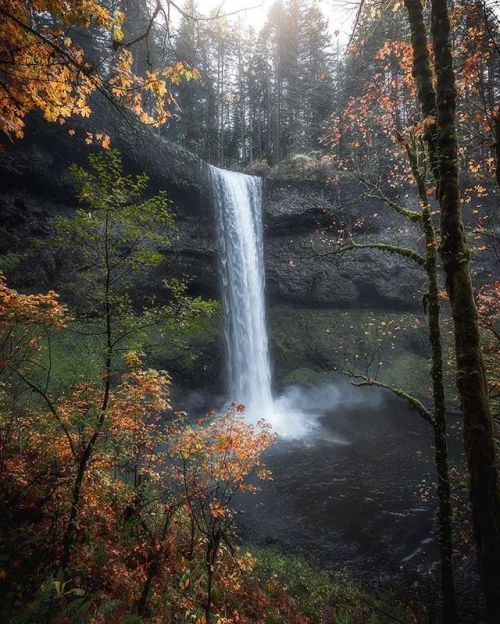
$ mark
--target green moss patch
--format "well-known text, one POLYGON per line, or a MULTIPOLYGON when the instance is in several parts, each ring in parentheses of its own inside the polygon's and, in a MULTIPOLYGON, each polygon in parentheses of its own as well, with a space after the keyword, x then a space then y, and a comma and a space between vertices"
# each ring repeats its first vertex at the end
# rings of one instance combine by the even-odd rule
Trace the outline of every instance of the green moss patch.
MULTIPOLYGON (((367 364, 371 362, 370 370, 380 381, 401 387, 420 397, 430 397, 430 354, 427 339, 427 319, 424 315, 411 312, 398 312, 353 310, 297 309, 279 306, 271 309, 268 314, 270 343, 275 379, 280 388, 292 384, 302 384, 319 383, 330 380, 333 375, 347 369, 365 372, 367 364)), ((453 396, 453 370, 450 365, 447 378, 451 399, 453 396)), ((446 352, 450 352, 451 348, 449 333, 445 331, 446 352)))

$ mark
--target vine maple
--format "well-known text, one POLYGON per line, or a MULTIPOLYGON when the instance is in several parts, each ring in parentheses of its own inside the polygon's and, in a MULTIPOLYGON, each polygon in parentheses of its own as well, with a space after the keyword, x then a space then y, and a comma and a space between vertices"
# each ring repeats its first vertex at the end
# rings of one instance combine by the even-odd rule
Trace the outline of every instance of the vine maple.
MULTIPOLYGON (((272 578, 265 589, 254 586, 250 576, 255 562, 249 554, 243 554, 233 540, 231 501, 236 491, 254 491, 246 482, 252 473, 263 480, 271 475, 262 465, 262 454, 276 438, 263 422, 254 427, 245 424, 238 408, 190 424, 184 414, 173 415, 169 399, 171 380, 165 373, 143 368, 136 353, 125 353, 126 368, 119 381, 110 387, 105 422, 94 434, 101 410, 102 388, 99 380, 80 382, 47 405, 21 401, 12 410, 12 387, 4 367, 0 372, 0 500, 3 518, 0 536, 9 567, 0 571, 3 594, 9 597, 8 612, 17 612, 16 579, 22 574, 26 581, 24 590, 34 597, 33 609, 54 621, 68 623, 75 611, 89 623, 99 624, 109 608, 116 622, 134 613, 155 618, 165 623, 185 620, 207 622, 202 606, 207 600, 205 562, 207 545, 219 540, 212 559, 211 582, 224 590, 215 597, 210 591, 209 602, 218 622, 253 621, 256 611, 263 613, 270 607, 268 593, 284 592, 272 578), (93 444, 80 487, 78 505, 78 528, 71 539, 71 573, 61 580, 58 571, 73 506, 74 484, 91 437, 93 444), (41 578, 43 582, 37 593, 37 583, 41 578)), ((66 309, 58 303, 57 295, 21 295, 2 282, 0 293, 0 336, 3 345, 13 334, 12 328, 28 328, 42 335, 48 327, 63 330, 68 321, 66 309)), ((289 622, 300 622, 283 593, 273 606, 290 614, 289 622)), ((41 346, 29 342, 25 349, 37 352, 41 346)))
MULTIPOLYGON (((197 79, 198 72, 181 62, 162 68, 148 70, 144 76, 137 75, 132 71, 133 57, 132 44, 125 44, 123 29, 125 13, 114 10, 98 0, 86 0, 82 2, 71 0, 38 0, 28 3, 18 0, 0 0, 0 131, 10 139, 23 137, 26 115, 39 109, 45 120, 62 124, 72 116, 89 117, 91 113, 91 96, 98 92, 114 103, 127 105, 143 124, 160 125, 169 118, 175 99, 170 88, 184 80, 197 79), (90 38, 99 38, 104 41, 102 56, 98 60, 92 59, 74 39, 74 32, 85 31, 90 38)), ((111 140, 105 133, 96 138, 106 148, 111 140)))

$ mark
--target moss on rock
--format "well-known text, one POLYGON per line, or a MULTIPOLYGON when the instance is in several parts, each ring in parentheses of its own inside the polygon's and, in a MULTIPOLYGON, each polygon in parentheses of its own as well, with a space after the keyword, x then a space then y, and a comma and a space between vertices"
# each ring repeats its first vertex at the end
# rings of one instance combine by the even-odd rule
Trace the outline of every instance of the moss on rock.
POLYGON ((317 309, 297 309, 280 306, 271 309, 268 314, 269 322, 270 346, 274 374, 277 387, 293 384, 305 385, 330 380, 334 374, 341 372, 347 366, 364 368, 364 364, 376 353, 372 369, 378 368, 378 377, 381 381, 398 386, 420 397, 430 396, 429 353, 427 338, 426 318, 421 314, 410 312, 388 312, 384 311, 317 309))

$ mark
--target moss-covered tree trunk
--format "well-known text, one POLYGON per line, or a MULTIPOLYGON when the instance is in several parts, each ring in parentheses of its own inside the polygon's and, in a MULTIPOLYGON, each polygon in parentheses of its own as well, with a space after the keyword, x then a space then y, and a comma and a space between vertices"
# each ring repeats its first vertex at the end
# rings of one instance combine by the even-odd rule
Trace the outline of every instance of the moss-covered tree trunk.
POLYGON ((438 516, 439 538, 441 558, 441 579, 443 595, 443 618, 444 624, 455 624, 458 620, 454 583, 451 490, 449 474, 447 439, 447 428, 443 374, 443 363, 438 282, 436 241, 429 206, 425 205, 422 218, 427 247, 426 260, 426 268, 429 286, 428 301, 429 334, 432 354, 431 376, 432 380, 434 404, 434 432, 435 448, 434 453, 438 479, 438 516))
POLYGON ((410 22, 414 55, 414 75, 422 113, 427 122, 427 143, 431 165, 436 176, 438 198, 441 210, 441 253, 446 279, 446 285, 454 322, 455 346, 457 369, 457 383, 464 419, 464 440, 470 479, 470 495, 480 571, 487 600, 489 620, 497 623, 500 612, 500 497, 496 466, 495 449, 486 376, 481 351, 477 310, 473 294, 469 262, 469 254, 465 240, 461 209, 456 121, 456 88, 450 38, 450 22, 447 0, 432 0, 432 32, 436 86, 434 91, 421 0, 405 0, 410 22))
POLYGON ((438 247, 424 176, 419 165, 416 151, 406 142, 406 149, 422 206, 421 223, 426 245, 425 268, 428 279, 428 289, 427 304, 429 335, 432 356, 431 373, 434 406, 433 423, 435 448, 434 456, 438 480, 437 488, 438 496, 438 522, 441 563, 441 583, 443 595, 443 624, 456 624, 458 620, 454 581, 453 554, 452 512, 447 441, 447 427, 443 369, 443 356, 440 315, 438 275, 438 247))
POLYGON ((455 326, 455 343, 457 366, 457 382, 464 418, 464 438, 470 478, 470 492, 474 529, 478 551, 480 570, 486 594, 490 622, 498 622, 500 618, 500 496, 496 465, 495 448, 486 376, 481 350, 477 308, 474 300, 469 263, 469 254, 465 239, 462 218, 459 179, 458 148, 456 129, 456 88, 450 37, 450 20, 447 0, 432 0, 432 18, 431 22, 436 81, 437 138, 439 181, 439 192, 438 197, 441 209, 441 254, 446 277, 446 284, 455 326))
POLYGON ((434 88, 427 34, 423 14, 423 6, 421 0, 405 0, 405 5, 408 14, 411 34, 411 39, 413 54, 413 67, 412 72, 425 128, 424 137, 426 143, 431 169, 436 182, 439 178, 437 155, 436 110, 436 94, 434 88))
POLYGON ((500 189, 500 107, 499 105, 496 112, 495 123, 495 145, 494 143, 495 151, 495 155, 496 177, 497 183, 500 189))

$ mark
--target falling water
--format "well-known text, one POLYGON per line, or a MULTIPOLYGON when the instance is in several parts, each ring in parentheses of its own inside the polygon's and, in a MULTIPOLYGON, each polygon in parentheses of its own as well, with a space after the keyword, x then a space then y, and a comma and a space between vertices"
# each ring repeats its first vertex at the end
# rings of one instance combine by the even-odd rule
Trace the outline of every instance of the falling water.
POLYGON ((272 409, 271 378, 268 351, 268 342, 265 318, 262 219, 262 182, 260 178, 223 170, 208 164, 207 168, 217 220, 217 233, 220 250, 220 271, 222 282, 222 294, 225 318, 225 334, 227 349, 230 398, 244 404, 249 414, 259 417, 270 414, 272 409))
MULTIPOLYGON (((301 438, 316 431, 318 416, 334 408, 346 395, 334 383, 308 391, 295 386, 287 388, 281 396, 274 398, 271 393, 271 377, 268 352, 268 339, 265 319, 262 214, 262 182, 260 178, 220 169, 210 165, 204 165, 205 176, 208 180, 217 221, 217 236, 220 250, 219 263, 222 285, 222 295, 224 311, 230 398, 245 405, 245 417, 252 422, 264 417, 282 437, 301 438)), ((345 444, 344 440, 337 439, 336 443, 345 444)))

